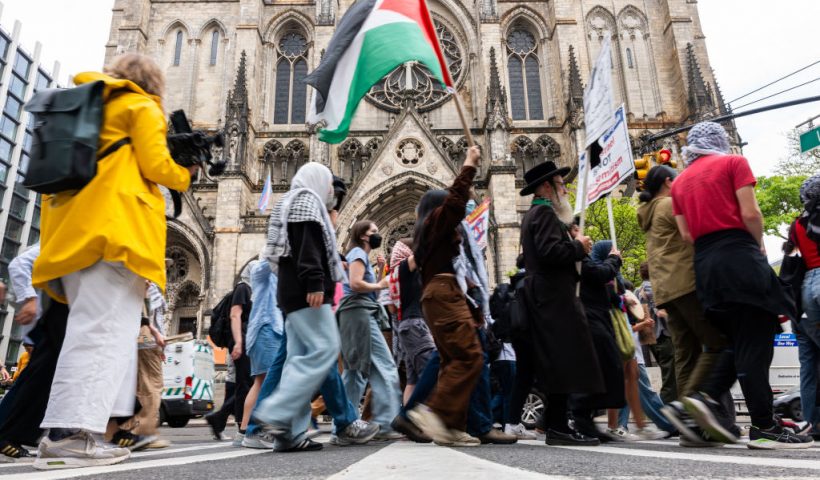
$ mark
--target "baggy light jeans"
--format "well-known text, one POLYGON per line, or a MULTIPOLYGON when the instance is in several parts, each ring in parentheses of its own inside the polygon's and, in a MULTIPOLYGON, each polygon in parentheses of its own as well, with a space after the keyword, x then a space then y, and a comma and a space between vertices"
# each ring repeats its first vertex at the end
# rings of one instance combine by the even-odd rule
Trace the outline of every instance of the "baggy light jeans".
POLYGON ((305 308, 288 314, 285 324, 287 357, 283 366, 281 379, 278 386, 269 397, 259 401, 253 415, 255 419, 274 426, 287 428, 291 440, 298 440, 298 436, 307 431, 310 420, 310 403, 312 398, 326 379, 330 370, 336 363, 340 349, 340 340, 335 318, 330 306, 325 304, 318 308, 305 308))
POLYGON ((401 393, 399 387, 399 379, 397 367, 376 319, 371 316, 370 321, 371 351, 371 363, 369 375, 366 379, 360 371, 347 369, 343 372, 342 377, 348 399, 356 405, 360 402, 365 391, 367 383, 371 384, 372 396, 371 408, 373 416, 371 422, 380 426, 380 432, 388 432, 392 430, 391 423, 399 413, 401 402, 401 393))
POLYGON ((47 409, 41 428, 63 428, 80 429, 95 433, 104 433, 110 416, 127 417, 133 415, 137 378, 137 339, 140 327, 140 318, 145 289, 144 280, 121 264, 101 261, 90 267, 63 277, 62 281, 69 303, 69 312, 65 337, 55 372, 47 409))

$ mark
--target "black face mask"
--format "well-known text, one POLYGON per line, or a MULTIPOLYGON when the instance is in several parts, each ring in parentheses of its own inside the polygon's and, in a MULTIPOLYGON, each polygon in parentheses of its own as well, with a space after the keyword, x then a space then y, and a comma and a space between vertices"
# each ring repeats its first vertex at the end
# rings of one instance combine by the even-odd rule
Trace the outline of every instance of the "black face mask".
POLYGON ((380 247, 382 243, 382 236, 377 233, 369 236, 369 240, 368 240, 370 248, 372 249, 376 249, 380 247))

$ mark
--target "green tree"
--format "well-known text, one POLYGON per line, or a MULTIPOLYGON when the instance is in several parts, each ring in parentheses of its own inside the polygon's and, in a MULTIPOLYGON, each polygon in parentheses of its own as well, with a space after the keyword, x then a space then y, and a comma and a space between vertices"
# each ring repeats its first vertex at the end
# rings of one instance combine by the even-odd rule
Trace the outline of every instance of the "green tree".
POLYGON ((787 240, 787 227, 804 209, 799 197, 799 188, 807 176, 800 176, 781 176, 761 177, 757 178, 756 194, 764 219, 764 234, 778 236, 787 240))
MULTIPOLYGON (((637 200, 633 198, 613 198, 613 213, 617 243, 623 259, 622 276, 638 286, 641 282, 639 269, 641 263, 646 260, 646 243, 644 233, 638 224, 637 215, 637 200)), ((611 238, 606 203, 604 198, 587 207, 585 234, 595 241, 611 238)), ((574 189, 571 189, 572 202, 574 206, 574 189)))

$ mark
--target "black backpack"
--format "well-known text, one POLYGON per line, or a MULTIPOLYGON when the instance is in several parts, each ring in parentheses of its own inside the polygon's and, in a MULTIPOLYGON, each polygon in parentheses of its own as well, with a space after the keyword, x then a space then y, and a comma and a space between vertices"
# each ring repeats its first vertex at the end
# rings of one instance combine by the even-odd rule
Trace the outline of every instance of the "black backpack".
POLYGON ((38 193, 47 194, 80 190, 93 179, 97 171, 97 162, 130 142, 128 137, 119 140, 108 146, 98 155, 100 129, 103 123, 104 103, 104 81, 96 81, 68 89, 46 89, 35 94, 24 108, 33 115, 32 141, 29 166, 23 186, 38 193))
POLYGON ((511 306, 515 298, 515 293, 510 283, 498 284, 489 300, 490 311, 494 322, 492 326, 492 331, 495 337, 503 341, 511 339, 511 306))
POLYGON ((232 305, 232 299, 234 294, 234 290, 232 290, 224 296, 216 306, 212 309, 211 322, 208 333, 215 346, 223 348, 227 348, 233 340, 233 336, 231 330, 230 313, 232 305))

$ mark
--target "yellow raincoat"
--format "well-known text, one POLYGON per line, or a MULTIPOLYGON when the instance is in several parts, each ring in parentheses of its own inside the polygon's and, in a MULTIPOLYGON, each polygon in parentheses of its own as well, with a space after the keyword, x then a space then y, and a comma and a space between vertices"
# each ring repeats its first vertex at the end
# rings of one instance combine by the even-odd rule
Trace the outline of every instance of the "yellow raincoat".
POLYGON ((77 85, 101 80, 105 82, 105 101, 104 120, 100 131, 99 152, 126 136, 132 142, 98 162, 97 176, 79 192, 43 196, 41 220, 41 252, 34 265, 33 286, 46 290, 55 299, 66 302, 63 294, 48 283, 67 275, 89 267, 100 261, 119 262, 136 274, 155 283, 164 290, 166 282, 165 267, 166 233, 165 202, 157 184, 181 191, 186 191, 190 183, 190 172, 173 162, 166 141, 167 125, 159 97, 148 94, 131 81, 118 79, 97 72, 85 72, 74 77, 77 85))

